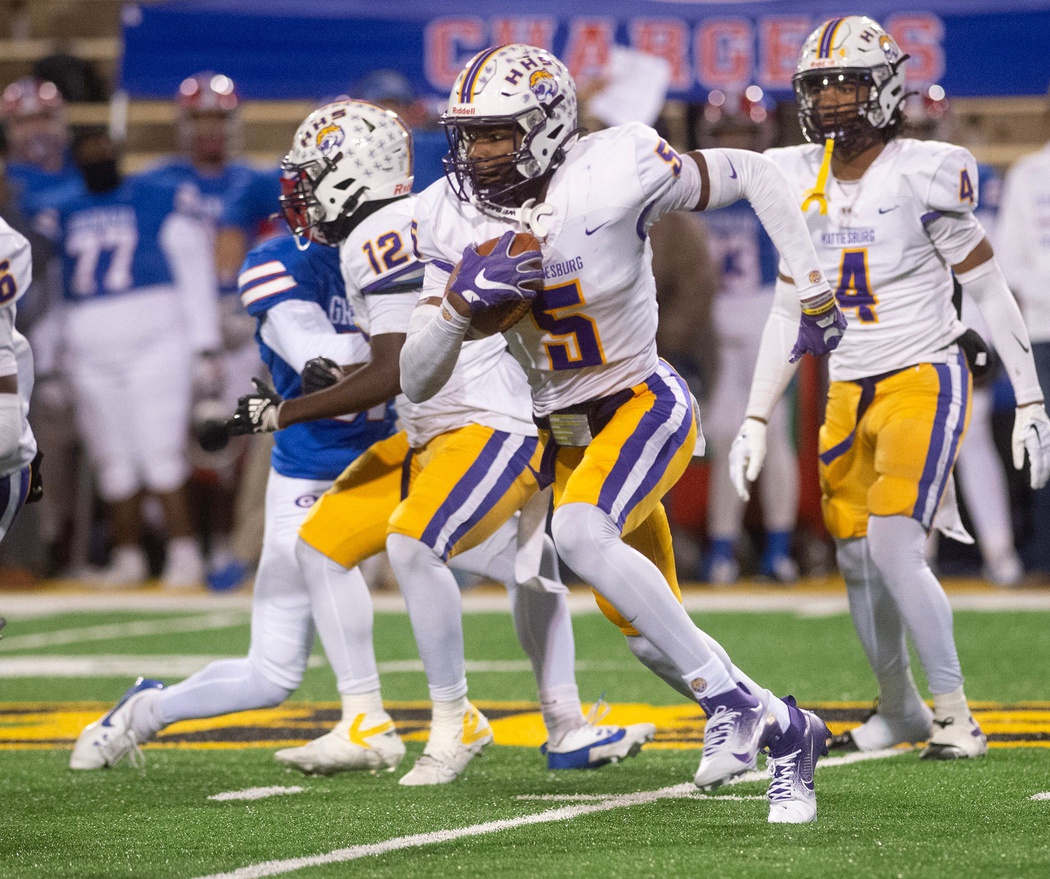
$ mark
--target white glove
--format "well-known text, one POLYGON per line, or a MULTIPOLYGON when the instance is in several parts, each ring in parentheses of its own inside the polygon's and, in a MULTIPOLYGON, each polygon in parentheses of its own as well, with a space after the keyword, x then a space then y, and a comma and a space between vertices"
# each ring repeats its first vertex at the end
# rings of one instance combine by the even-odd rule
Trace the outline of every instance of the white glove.
POLYGON ((1015 469, 1022 469, 1026 451, 1027 450, 1030 467, 1030 484, 1032 489, 1042 488, 1050 478, 1050 419, 1043 404, 1038 403, 1018 407, 1015 411, 1015 420, 1012 435, 1012 456, 1015 469))
POLYGON ((749 484, 757 479, 764 463, 766 452, 767 424, 757 418, 747 417, 732 444, 729 455, 729 468, 731 481, 738 494, 745 502, 750 499, 749 484))

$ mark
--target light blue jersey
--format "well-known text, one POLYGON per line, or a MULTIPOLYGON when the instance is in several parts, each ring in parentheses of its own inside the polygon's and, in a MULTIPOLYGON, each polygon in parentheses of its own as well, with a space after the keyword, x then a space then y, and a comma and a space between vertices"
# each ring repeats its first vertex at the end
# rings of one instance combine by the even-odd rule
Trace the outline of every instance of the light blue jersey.
MULTIPOLYGON (((288 235, 263 242, 249 253, 240 271, 239 288, 242 301, 249 314, 257 319, 260 330, 269 310, 277 304, 291 300, 301 300, 318 304, 338 333, 360 333, 347 298, 339 264, 339 250, 311 243, 304 252, 299 250, 293 237, 288 235)), ((349 464, 374 443, 394 434, 395 413, 392 401, 363 413, 343 419, 326 419, 293 425, 276 433, 272 462, 274 469, 283 476, 305 479, 334 480, 349 464)), ((276 391, 285 399, 301 396, 300 374, 263 341, 261 332, 257 330, 256 337, 262 359, 270 370, 276 391)))

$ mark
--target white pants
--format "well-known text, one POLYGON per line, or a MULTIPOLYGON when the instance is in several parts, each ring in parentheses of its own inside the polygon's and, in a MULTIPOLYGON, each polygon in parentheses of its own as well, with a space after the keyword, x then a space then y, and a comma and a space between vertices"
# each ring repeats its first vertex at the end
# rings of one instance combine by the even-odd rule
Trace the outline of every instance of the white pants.
POLYGON ((164 494, 183 485, 189 474, 186 449, 191 389, 191 351, 173 292, 136 293, 79 304, 69 309, 66 318, 70 377, 75 396, 77 425, 95 468, 100 495, 108 501, 124 500, 144 488, 164 494))

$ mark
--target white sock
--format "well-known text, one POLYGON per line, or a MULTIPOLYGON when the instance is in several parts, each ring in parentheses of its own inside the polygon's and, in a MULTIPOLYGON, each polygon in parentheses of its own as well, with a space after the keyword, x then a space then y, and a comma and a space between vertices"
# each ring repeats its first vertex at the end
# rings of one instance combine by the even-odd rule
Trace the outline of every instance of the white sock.
POLYGON ((352 722, 358 715, 373 713, 386 713, 383 703, 380 689, 369 692, 342 696, 342 722, 352 722))
POLYGON ((941 694, 933 694, 934 711, 936 717, 969 717, 970 713, 963 686, 959 687, 947 693, 941 694))

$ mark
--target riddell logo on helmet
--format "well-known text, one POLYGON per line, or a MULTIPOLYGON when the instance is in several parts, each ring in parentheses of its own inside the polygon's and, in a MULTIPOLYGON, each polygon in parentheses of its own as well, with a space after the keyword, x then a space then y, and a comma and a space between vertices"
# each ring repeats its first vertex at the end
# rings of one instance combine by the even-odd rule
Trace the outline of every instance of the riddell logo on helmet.
POLYGON ((454 106, 451 113, 455 116, 471 116, 475 115, 477 111, 475 107, 470 107, 454 106))

